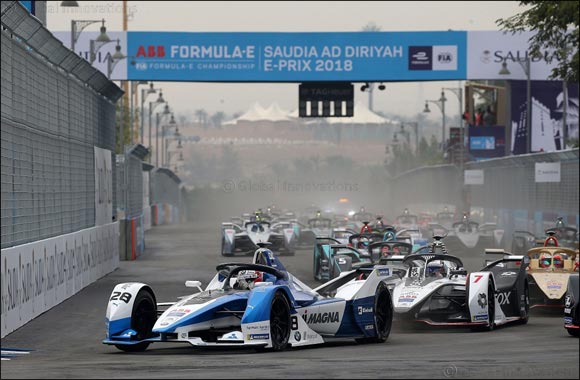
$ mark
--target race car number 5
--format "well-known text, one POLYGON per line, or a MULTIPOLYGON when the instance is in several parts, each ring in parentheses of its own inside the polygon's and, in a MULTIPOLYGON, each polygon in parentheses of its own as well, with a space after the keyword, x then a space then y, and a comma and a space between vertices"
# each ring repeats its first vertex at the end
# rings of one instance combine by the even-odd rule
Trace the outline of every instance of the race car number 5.
POLYGON ((474 279, 475 277, 474 283, 480 282, 478 281, 481 280, 482 277, 483 279, 483 275, 474 275, 474 279))

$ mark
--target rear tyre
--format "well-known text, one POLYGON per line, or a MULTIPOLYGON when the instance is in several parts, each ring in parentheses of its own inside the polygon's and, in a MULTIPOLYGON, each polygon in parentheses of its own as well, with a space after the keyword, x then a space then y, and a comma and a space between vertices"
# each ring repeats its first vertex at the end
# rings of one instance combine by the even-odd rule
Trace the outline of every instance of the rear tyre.
POLYGON ((524 288, 524 295, 525 309, 521 321, 520 319, 520 324, 527 324, 529 319, 530 302, 529 299, 529 287, 527 282, 526 281, 524 288))
POLYGON ((375 296, 374 313, 374 325, 377 335, 374 337, 359 338, 355 339, 357 343, 363 344, 370 343, 382 343, 386 341, 390 333, 393 319, 393 307, 390 293, 387 286, 384 282, 380 282, 377 288, 375 296))
POLYGON ((290 310, 290 306, 287 299, 281 291, 277 291, 272 299, 270 311, 270 337, 273 351, 280 351, 287 348, 290 335, 291 323, 290 310))
POLYGON ((580 337, 580 329, 574 329, 568 328, 566 329, 569 335, 576 337, 580 337))
MULTIPOLYGON (((131 318, 131 328, 138 333, 132 339, 139 341, 152 337, 152 329, 155 323, 157 316, 157 307, 153 296, 149 290, 141 289, 137 295, 134 303, 131 318)), ((127 345, 115 345, 119 350, 127 352, 143 352, 150 344, 150 342, 142 342, 137 344, 127 345)))

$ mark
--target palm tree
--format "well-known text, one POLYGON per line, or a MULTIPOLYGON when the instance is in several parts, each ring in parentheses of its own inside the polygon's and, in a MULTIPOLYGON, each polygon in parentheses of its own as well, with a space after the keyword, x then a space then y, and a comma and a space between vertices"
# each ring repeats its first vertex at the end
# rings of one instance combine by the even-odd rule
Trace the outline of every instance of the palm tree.
POLYGON ((210 119, 211 119, 212 123, 215 127, 220 128, 222 124, 222 123, 226 116, 224 112, 220 111, 219 111, 212 115, 210 119))
POLYGON ((199 109, 195 111, 195 115, 198 121, 199 125, 203 126, 204 128, 207 127, 207 117, 208 113, 203 109, 199 109))

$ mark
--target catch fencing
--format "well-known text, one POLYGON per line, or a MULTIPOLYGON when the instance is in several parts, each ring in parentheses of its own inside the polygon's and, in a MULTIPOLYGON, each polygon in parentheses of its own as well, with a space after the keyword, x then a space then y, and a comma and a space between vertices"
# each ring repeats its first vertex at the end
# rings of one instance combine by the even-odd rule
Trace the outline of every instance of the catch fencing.
MULTIPOLYGON (((123 92, 88 63, 66 48, 16 1, 2 1, 1 64, 1 249, 69 233, 95 226, 95 190, 98 186, 95 179, 95 146, 110 151, 112 160, 115 143, 115 102, 123 92)), ((112 193, 113 211, 116 200, 112 193)))
POLYGON ((115 222, 115 204, 113 155, 115 144, 115 102, 124 92, 90 64, 68 49, 17 1, 1 1, 1 130, 1 244, 0 259, 2 263, 1 288, 1 338, 10 333, 118 267, 119 224, 115 222))
POLYGON ((476 173, 477 181, 466 184, 459 168, 453 165, 443 165, 418 168, 401 174, 391 181, 390 189, 393 197, 393 204, 410 205, 429 205, 430 211, 442 211, 443 205, 453 205, 458 212, 469 211, 480 222, 497 222, 509 237, 514 230, 527 230, 539 236, 543 236, 545 228, 553 227, 557 217, 563 217, 565 222, 570 225, 579 226, 579 150, 576 148, 563 151, 528 154, 466 163, 465 169, 476 173), (539 177, 537 164, 548 164, 555 163, 554 176, 549 182, 539 177))

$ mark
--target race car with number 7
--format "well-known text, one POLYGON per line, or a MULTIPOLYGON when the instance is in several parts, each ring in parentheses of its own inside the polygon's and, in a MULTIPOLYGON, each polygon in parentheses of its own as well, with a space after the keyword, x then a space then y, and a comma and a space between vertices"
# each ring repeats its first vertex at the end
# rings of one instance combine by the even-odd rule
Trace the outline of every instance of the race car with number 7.
POLYGON ((527 323, 529 312, 529 288, 526 277, 527 257, 504 254, 502 258, 489 263, 478 272, 467 273, 458 257, 445 253, 435 253, 432 249, 430 253, 408 255, 403 261, 403 265, 408 267, 406 274, 393 290, 393 300, 396 320, 421 322, 435 326, 469 326, 474 330, 490 331, 496 326, 512 322, 527 323))

